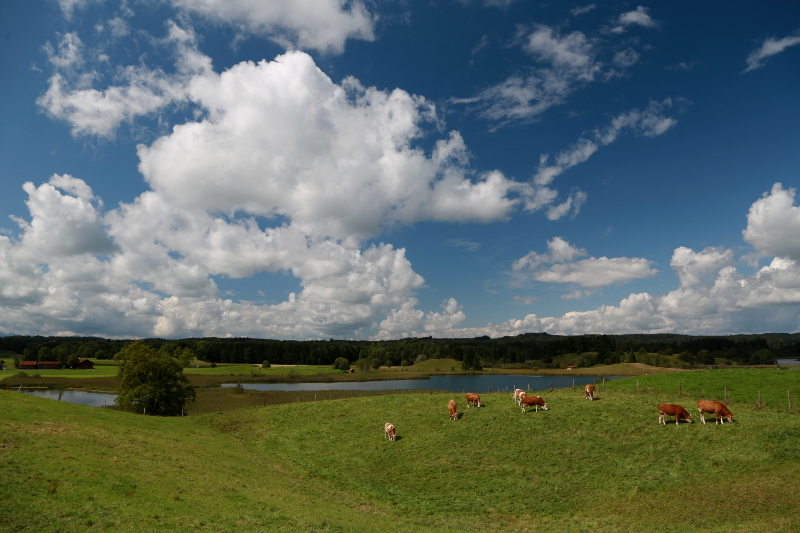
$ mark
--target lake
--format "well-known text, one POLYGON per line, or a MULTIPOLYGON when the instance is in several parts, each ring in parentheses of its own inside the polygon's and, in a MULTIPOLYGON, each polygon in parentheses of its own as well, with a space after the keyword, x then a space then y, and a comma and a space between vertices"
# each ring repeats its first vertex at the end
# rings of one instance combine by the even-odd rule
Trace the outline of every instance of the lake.
POLYGON ((75 390, 41 389, 28 389, 22 388, 20 392, 27 394, 45 398, 64 401, 70 403, 86 405, 94 407, 113 406, 117 395, 109 393, 104 393, 75 390))
MULTIPOLYGON (((598 382, 599 376, 552 376, 530 375, 445 375, 422 379, 396 380, 349 382, 309 383, 242 383, 241 386, 246 389, 264 391, 312 391, 335 390, 399 390, 422 389, 445 390, 453 392, 466 392, 487 393, 491 387, 491 392, 513 392, 514 388, 536 391, 571 387, 582 387, 586 384, 598 382)), ((619 376, 606 377, 607 380, 619 379, 619 376)), ((222 387, 233 387, 237 384, 223 384, 222 387)))
MULTIPOLYGON (((337 390, 405 390, 424 389, 443 390, 462 393, 466 392, 487 393, 491 387, 491 392, 512 392, 516 388, 534 391, 544 391, 553 388, 583 387, 585 384, 598 382, 599 376, 547 376, 525 375, 445 375, 422 379, 371 381, 320 383, 243 383, 242 388, 263 391, 314 391, 337 390)), ((110 393, 102 393, 77 390, 39 389, 23 389, 19 392, 45 398, 96 407, 113 406, 117 395, 110 393)), ((619 376, 606 377, 607 380, 619 379, 619 376)), ((236 384, 223 384, 222 387, 234 387, 236 384)))
POLYGON ((777 359, 777 364, 780 365, 800 364, 800 360, 798 359, 777 359))

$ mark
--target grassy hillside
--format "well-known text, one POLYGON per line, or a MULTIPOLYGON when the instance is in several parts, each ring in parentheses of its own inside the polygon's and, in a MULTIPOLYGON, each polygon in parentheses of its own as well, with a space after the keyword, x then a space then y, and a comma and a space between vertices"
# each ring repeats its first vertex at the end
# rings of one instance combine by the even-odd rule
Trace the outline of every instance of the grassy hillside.
MULTIPOLYGON (((791 532, 800 530, 800 411, 776 405, 758 408, 748 401, 731 405, 738 422, 721 426, 696 424, 658 426, 656 404, 662 401, 690 406, 696 396, 677 396, 677 380, 687 385, 689 372, 657 377, 665 381, 644 385, 649 376, 608 383, 593 402, 584 401, 581 389, 566 389, 544 394, 551 411, 522 413, 507 393, 482 395, 485 408, 467 410, 461 394, 409 394, 278 405, 175 419, 145 417, 45 400, 9 391, 0 391, 0 531, 21 531, 411 531, 686 532, 791 532), (396 424, 399 441, 384 441, 382 425, 388 420, 396 424), (453 396, 463 417, 450 422, 445 404, 453 396)), ((766 387, 766 372, 780 377, 769 385, 787 391, 799 384, 797 371, 750 371, 725 377, 738 390, 755 383, 766 387)))

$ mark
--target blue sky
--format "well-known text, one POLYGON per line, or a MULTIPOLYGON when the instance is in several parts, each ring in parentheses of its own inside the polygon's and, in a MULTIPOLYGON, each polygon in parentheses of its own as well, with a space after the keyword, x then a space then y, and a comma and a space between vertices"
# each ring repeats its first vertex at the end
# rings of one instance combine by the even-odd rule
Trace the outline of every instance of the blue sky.
POLYGON ((0 333, 121 337, 243 336, 287 339, 505 336, 542 331, 557 334, 657 332, 717 334, 800 331, 800 212, 796 200, 800 148, 800 7, 787 3, 544 3, 515 0, 389 1, 381 2, 214 0, 51 0, 0 4, 0 103, 0 184, 0 333))

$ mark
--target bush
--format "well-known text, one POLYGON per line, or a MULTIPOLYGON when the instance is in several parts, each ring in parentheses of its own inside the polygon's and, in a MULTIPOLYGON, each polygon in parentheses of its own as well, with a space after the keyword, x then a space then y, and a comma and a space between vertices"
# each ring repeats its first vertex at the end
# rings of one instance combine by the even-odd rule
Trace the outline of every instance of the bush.
POLYGON ((423 362, 427 360, 428 358, 423 353, 416 357, 415 364, 418 364, 423 362))
POLYGON ((334 361, 333 366, 334 369, 338 369, 346 372, 350 369, 350 364, 349 360, 343 357, 339 357, 334 361))
POLYGON ((271 368, 271 365, 269 361, 268 360, 264 360, 262 363, 262 368, 271 368))
POLYGON ((244 388, 239 381, 237 383, 232 392, 234 394, 244 394, 244 388))
POLYGON ((26 378, 30 377, 27 373, 23 371, 19 371, 11 376, 13 378, 26 378))

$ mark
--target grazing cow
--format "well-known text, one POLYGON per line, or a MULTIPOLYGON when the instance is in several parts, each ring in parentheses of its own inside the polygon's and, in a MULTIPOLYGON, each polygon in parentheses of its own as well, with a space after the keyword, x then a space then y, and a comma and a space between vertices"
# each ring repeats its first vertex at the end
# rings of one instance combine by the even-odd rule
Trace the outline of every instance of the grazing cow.
POLYGON ((387 438, 391 441, 395 441, 397 437, 395 432, 395 428, 392 424, 387 422, 385 425, 385 438, 387 438))
POLYGON ((541 397, 537 396, 523 396, 521 399, 522 413, 525 413, 525 406, 534 406, 537 413, 540 406, 545 411, 550 409, 541 397))
POLYGON ((483 406, 479 395, 475 393, 466 393, 466 400, 469 409, 473 403, 477 408, 483 406))
POLYGON ((666 425, 665 416, 675 416, 675 422, 677 426, 681 419, 687 420, 689 423, 693 422, 692 417, 682 406, 675 404, 665 404, 663 403, 658 405, 659 417, 659 424, 666 425))
POLYGON ((526 393, 521 389, 516 389, 514 393, 514 400, 516 405, 520 405, 521 403, 521 398, 525 397, 526 393))
POLYGON ((702 422, 705 423, 704 413, 714 413, 716 424, 724 423, 724 419, 727 418, 729 422, 733 422, 733 415, 723 403, 714 401, 700 400, 697 405, 700 413, 702 422))
POLYGON ((585 395, 587 400, 593 401, 594 392, 595 388, 593 384, 587 384, 585 387, 585 395))
POLYGON ((456 403, 454 399, 451 399, 448 404, 448 408, 450 415, 450 419, 453 420, 458 420, 458 415, 457 410, 456 403))

